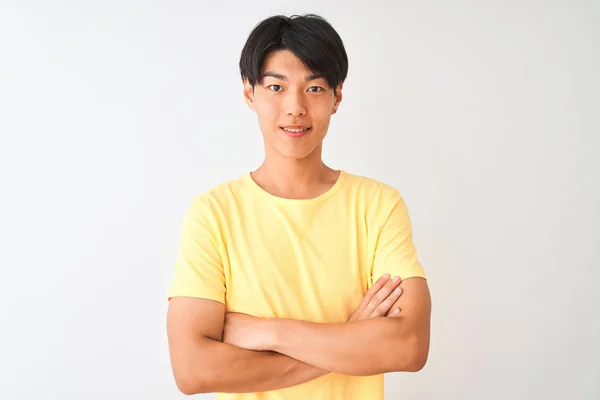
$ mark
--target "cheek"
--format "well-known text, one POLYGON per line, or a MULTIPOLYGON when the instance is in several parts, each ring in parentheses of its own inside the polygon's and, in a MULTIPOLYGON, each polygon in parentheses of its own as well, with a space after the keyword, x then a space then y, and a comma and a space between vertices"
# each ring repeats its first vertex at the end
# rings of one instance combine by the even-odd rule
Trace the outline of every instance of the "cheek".
POLYGON ((333 108, 329 104, 325 104, 318 107, 315 107, 313 114, 314 123, 318 123, 320 125, 328 125, 331 117, 331 113, 333 108))
POLYGON ((259 104, 256 110, 259 117, 261 121, 267 122, 271 122, 277 120, 278 114, 278 108, 276 104, 272 102, 264 101, 259 104))

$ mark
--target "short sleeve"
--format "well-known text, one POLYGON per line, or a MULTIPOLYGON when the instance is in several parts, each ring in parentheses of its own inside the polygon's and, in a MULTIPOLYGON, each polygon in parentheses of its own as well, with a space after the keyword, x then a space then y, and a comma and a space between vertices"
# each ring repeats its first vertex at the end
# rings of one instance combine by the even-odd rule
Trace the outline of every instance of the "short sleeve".
POLYGON ((392 276, 398 276, 402 279, 413 277, 419 277, 426 278, 424 270, 418 258, 417 251, 413 242, 412 228, 407 208, 403 199, 396 190, 391 205, 391 209, 380 232, 376 243, 374 259, 371 276, 371 284, 387 272, 392 276))
POLYGON ((220 234, 208 203, 199 197, 195 197, 192 201, 185 215, 181 231, 180 242, 171 285, 168 291, 168 299, 175 297, 191 297, 208 299, 224 303, 226 290, 224 270, 220 249, 223 248, 220 234))

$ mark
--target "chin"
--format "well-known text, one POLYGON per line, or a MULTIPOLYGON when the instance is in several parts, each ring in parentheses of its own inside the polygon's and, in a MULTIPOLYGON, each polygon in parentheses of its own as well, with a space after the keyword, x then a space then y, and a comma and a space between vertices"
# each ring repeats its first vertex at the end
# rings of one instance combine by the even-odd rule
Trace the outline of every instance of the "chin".
POLYGON ((312 132, 304 137, 298 138, 290 138, 284 135, 286 134, 275 135, 272 137, 271 146, 277 153, 286 158, 290 159, 299 160, 304 159, 312 155, 322 144, 324 137, 320 137, 320 135, 313 135, 313 132, 312 132))
POLYGON ((276 147, 278 153, 284 157, 292 159, 299 160, 309 157, 316 149, 319 146, 307 148, 291 148, 287 147, 276 147))

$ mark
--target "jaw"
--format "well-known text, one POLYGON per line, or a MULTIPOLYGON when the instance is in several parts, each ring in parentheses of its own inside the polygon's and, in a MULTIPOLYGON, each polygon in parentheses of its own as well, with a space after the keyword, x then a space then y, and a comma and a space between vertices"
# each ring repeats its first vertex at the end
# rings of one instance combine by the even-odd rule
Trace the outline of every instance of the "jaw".
POLYGON ((265 156, 276 159, 287 160, 294 160, 296 161, 318 159, 320 162, 322 151, 322 140, 315 140, 309 130, 309 133, 301 137, 288 137, 284 132, 279 132, 279 135, 283 135, 283 137, 279 137, 269 143, 265 142, 265 156))

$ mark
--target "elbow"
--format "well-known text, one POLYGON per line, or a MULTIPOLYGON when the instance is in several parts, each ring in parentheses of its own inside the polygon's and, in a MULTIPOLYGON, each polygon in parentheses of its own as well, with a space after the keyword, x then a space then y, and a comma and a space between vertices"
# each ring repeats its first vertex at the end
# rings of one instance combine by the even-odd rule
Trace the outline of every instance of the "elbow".
POLYGON ((182 371, 174 373, 175 382, 178 389, 182 394, 187 395, 193 395, 205 393, 209 393, 213 392, 210 383, 210 379, 207 377, 200 376, 192 374, 191 371, 182 371))
POLYGON ((408 372, 417 372, 423 369, 428 361, 429 351, 429 338, 428 335, 425 339, 421 337, 417 338, 409 367, 408 372))
POLYGON ((200 384, 196 381, 187 377, 179 377, 175 376, 175 382, 177 387, 180 392, 185 395, 193 395, 201 393, 204 393, 200 384))
POLYGON ((190 383, 186 382, 178 381, 176 379, 176 385, 178 389, 182 394, 187 395, 194 395, 200 393, 199 391, 195 390, 195 389, 190 383))
POLYGON ((420 352, 420 353, 412 357, 405 369, 406 372, 418 372, 424 368, 427 362, 428 356, 427 352, 420 352))
POLYGON ((221 375, 218 366, 214 364, 212 354, 202 351, 198 351, 194 348, 191 348, 185 354, 183 350, 178 353, 171 353, 171 363, 173 375, 177 389, 184 395, 191 395, 215 392, 218 385, 217 378, 221 375))
POLYGON ((192 380, 187 377, 181 375, 184 375, 181 373, 174 373, 174 378, 177 389, 183 394, 186 395, 191 395, 196 394, 194 388, 194 386, 192 380))
POLYGON ((176 385, 178 389, 182 394, 187 395, 193 395, 206 393, 210 393, 213 391, 209 389, 209 385, 190 379, 176 379, 176 385))
POLYGON ((404 343, 403 349, 400 350, 401 354, 396 360, 399 360, 396 371, 409 372, 419 372, 424 368, 428 360, 429 352, 429 336, 419 335, 413 334, 408 341, 404 343))

